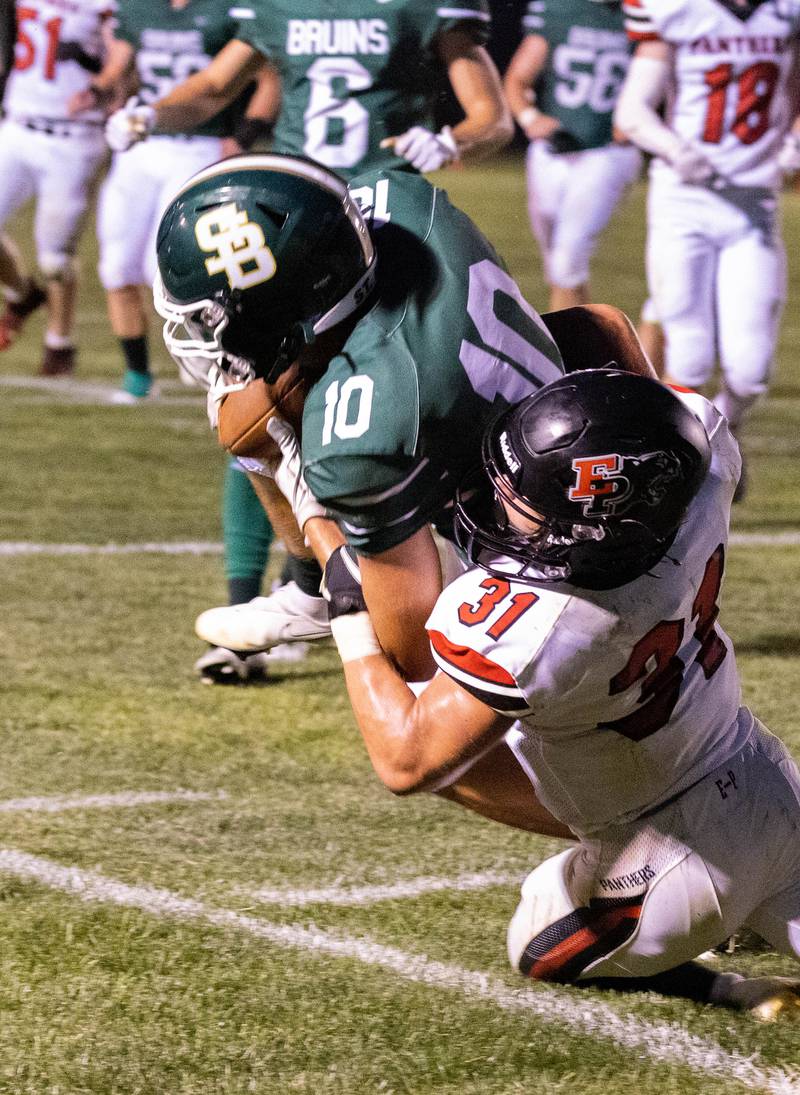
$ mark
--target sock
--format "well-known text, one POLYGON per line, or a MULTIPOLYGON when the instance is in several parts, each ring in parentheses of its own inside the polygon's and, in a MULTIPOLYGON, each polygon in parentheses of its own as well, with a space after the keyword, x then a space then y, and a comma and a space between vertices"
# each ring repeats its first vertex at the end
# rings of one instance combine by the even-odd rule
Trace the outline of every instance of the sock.
POLYGON ((238 462, 234 459, 227 464, 223 483, 222 516, 226 578, 228 582, 230 603, 239 603, 257 596, 260 591, 261 580, 268 561, 271 543, 274 537, 273 530, 253 488, 238 462))
POLYGON ((134 372, 145 374, 149 373, 149 358, 148 341, 146 336, 138 336, 131 338, 121 338, 119 342, 125 359, 126 368, 134 372))
POLYGON ((44 341, 45 346, 51 349, 56 350, 71 349, 73 346, 73 339, 71 335, 61 335, 47 330, 45 334, 44 341))
POLYGON ((322 570, 315 559, 307 559, 288 555, 284 569, 284 573, 288 574, 288 580, 295 582, 302 592, 314 597, 320 597, 320 586, 322 579, 322 570))
POLYGON ((723 387, 713 401, 715 407, 727 419, 732 432, 736 433, 749 410, 757 400, 757 395, 741 396, 737 395, 727 387, 723 387))
POLYGON ((695 962, 687 962, 673 969, 648 977, 614 978, 599 978, 579 982, 578 984, 622 992, 636 992, 653 991, 665 996, 677 996, 699 1003, 723 1003, 728 981, 739 975, 719 974, 695 962))
POLYGON ((260 595, 261 589, 262 574, 260 572, 249 576, 228 578, 228 600, 230 605, 235 605, 245 603, 260 595))

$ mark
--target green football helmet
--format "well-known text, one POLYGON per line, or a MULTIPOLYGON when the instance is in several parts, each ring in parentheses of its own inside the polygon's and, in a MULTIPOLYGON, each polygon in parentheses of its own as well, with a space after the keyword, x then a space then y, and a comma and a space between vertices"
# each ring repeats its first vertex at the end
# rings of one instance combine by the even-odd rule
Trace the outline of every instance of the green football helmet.
POLYGON ((165 320, 163 332, 167 348, 183 373, 206 386, 223 374, 237 384, 262 376, 270 383, 294 361, 303 346, 353 313, 370 295, 375 283, 375 251, 368 227, 340 177, 310 160, 275 154, 236 156, 198 172, 185 183, 162 217, 157 236, 158 273, 154 286, 154 307, 165 320))

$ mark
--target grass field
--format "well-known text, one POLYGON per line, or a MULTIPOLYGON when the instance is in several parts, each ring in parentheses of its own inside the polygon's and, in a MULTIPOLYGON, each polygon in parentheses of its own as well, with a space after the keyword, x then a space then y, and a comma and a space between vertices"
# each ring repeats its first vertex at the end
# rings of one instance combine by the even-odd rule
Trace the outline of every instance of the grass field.
MULTIPOLYGON (((503 940, 520 878, 559 844, 492 825, 431 798, 395 800, 376 783, 352 721, 333 650, 323 646, 258 689, 204 689, 191 673, 200 648, 191 628, 196 612, 225 598, 219 555, 218 497, 223 459, 207 429, 202 399, 178 385, 162 349, 158 351, 165 398, 135 409, 107 405, 121 370, 94 275, 93 243, 87 235, 79 325, 80 367, 76 382, 36 384, 42 321, 36 316, 16 347, 0 359, 2 478, 0 482, 0 719, 5 747, 0 789, 0 1092, 21 1095, 221 1095, 301 1092, 484 1095, 710 1095, 745 1091, 800 1092, 799 1028, 758 1026, 746 1017, 647 996, 640 999, 522 984, 507 967, 503 940)), ((797 593, 800 490, 795 476, 800 445, 799 198, 784 203, 792 280, 772 397, 758 410, 745 444, 752 466, 752 493, 736 513, 722 621, 737 641, 746 699, 800 756, 797 593)), ((451 174, 447 187, 495 241, 534 304, 544 305, 543 285, 525 220, 521 163, 510 161, 494 169, 451 174)), ((642 300, 643 195, 640 188, 619 213, 595 261, 595 295, 636 312, 642 300)), ((740 952, 725 961, 736 970, 792 973, 789 961, 763 952, 740 952)))

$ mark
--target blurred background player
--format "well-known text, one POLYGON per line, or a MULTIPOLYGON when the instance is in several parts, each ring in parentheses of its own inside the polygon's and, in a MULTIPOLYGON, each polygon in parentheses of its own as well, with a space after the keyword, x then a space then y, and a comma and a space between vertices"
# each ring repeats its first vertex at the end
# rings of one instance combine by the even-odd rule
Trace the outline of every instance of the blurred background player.
POLYGON ((111 0, 77 0, 69 4, 47 0, 26 0, 16 5, 17 26, 13 69, 9 73, 4 96, 5 120, 0 127, 0 226, 27 200, 36 198, 34 235, 39 267, 46 283, 46 292, 24 270, 15 247, 4 238, 0 240, 0 281, 5 289, 6 309, 0 320, 0 350, 12 344, 28 315, 47 300, 48 315, 40 373, 47 375, 69 374, 74 369, 75 351, 73 334, 76 287, 75 250, 89 199, 89 187, 105 154, 102 111, 95 106, 76 119, 69 115, 68 100, 85 89, 101 67, 110 30, 111 0))
MULTIPOLYGON (((614 113, 616 124, 630 139, 655 156, 650 173, 647 256, 649 290, 665 336, 665 376, 669 381, 695 388, 708 382, 718 357, 723 377, 715 402, 737 435, 756 398, 766 392, 787 284, 785 255, 777 224, 778 191, 788 155, 786 139, 794 114, 791 78, 796 56, 800 16, 799 0, 628 0, 624 5, 629 35, 638 45, 614 113), (664 120, 657 108, 668 99, 664 120)), ((746 480, 742 476, 735 500, 743 496, 746 480)))
MULTIPOLYGON (((130 140, 139 139, 143 129, 172 129, 187 122, 199 123, 232 99, 265 58, 280 72, 283 103, 274 133, 274 150, 309 156, 347 178, 372 167, 399 166, 410 170, 431 171, 463 157, 486 155, 509 141, 512 129, 497 72, 483 45, 489 34, 489 14, 484 0, 469 0, 452 7, 398 0, 377 9, 373 0, 352 0, 337 7, 335 20, 325 0, 315 0, 302 8, 289 4, 236 9, 242 20, 236 39, 205 69, 153 105, 145 124, 130 116, 130 140), (464 115, 458 123, 436 129, 435 108, 448 83, 464 115)), ((252 601, 252 612, 261 612, 264 599, 258 598, 272 533, 258 500, 238 461, 232 461, 225 476, 223 508, 226 572, 230 605, 252 601)), ((205 681, 240 681, 260 676, 265 660, 260 654, 245 660, 215 641, 214 633, 204 633, 216 648, 202 656, 197 667, 205 681)), ((320 572, 314 560, 292 559, 285 573, 288 582, 274 595, 289 601, 300 616, 318 613, 320 572)))
POLYGON ((589 263, 598 238, 627 187, 638 177, 642 157, 637 147, 613 142, 612 111, 628 66, 631 48, 625 33, 620 3, 603 0, 530 0, 523 22, 525 34, 505 73, 504 86, 509 105, 530 144, 527 155, 528 208, 532 227, 540 246, 550 293, 551 311, 589 301, 589 263))
MULTIPOLYGON (((154 393, 147 334, 150 314, 149 291, 156 270, 155 236, 160 215, 178 185, 189 175, 229 153, 243 150, 242 143, 223 143, 238 133, 246 141, 259 135, 253 115, 262 107, 257 101, 248 107, 252 123, 236 131, 244 110, 244 102, 239 98, 196 127, 188 123, 170 135, 161 135, 122 156, 115 146, 113 128, 108 133, 109 144, 117 151, 99 197, 97 223, 100 252, 99 274, 106 292, 110 325, 119 342, 126 365, 122 385, 114 401, 135 404, 154 393)), ((168 3, 145 0, 120 0, 107 62, 88 88, 72 99, 71 110, 77 114, 114 100, 122 101, 134 88, 143 103, 156 99, 193 72, 203 68, 232 37, 238 25, 225 6, 214 0, 172 0, 168 3)), ((260 77, 265 66, 254 68, 253 79, 260 77)))

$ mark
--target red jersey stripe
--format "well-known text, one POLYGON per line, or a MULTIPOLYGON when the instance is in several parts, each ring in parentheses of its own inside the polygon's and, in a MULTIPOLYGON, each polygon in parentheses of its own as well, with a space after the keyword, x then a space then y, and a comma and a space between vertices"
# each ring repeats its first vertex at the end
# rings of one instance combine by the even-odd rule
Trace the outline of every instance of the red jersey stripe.
POLYGON ((428 633, 432 645, 437 654, 450 665, 484 682, 515 687, 516 682, 512 675, 496 663, 468 647, 453 644, 442 632, 431 630, 428 633))

